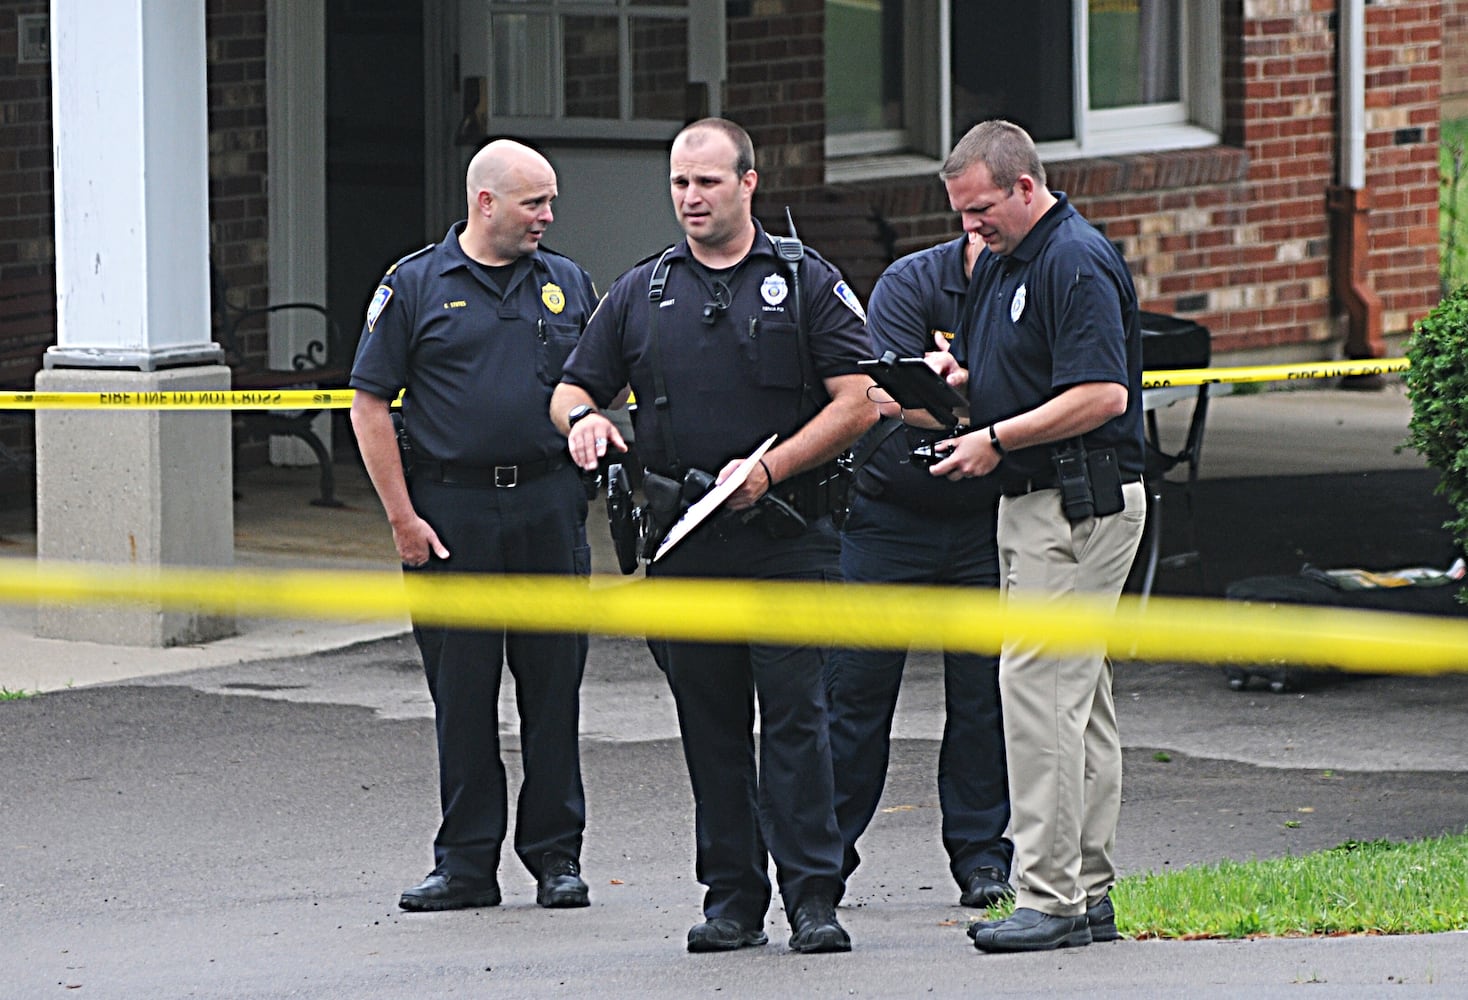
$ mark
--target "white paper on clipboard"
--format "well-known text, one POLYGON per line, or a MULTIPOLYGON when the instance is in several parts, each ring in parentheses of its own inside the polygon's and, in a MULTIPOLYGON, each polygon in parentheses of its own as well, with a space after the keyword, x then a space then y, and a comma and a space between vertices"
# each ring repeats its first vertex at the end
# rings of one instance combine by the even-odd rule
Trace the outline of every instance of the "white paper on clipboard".
POLYGON ((778 436, 772 434, 723 481, 712 488, 689 508, 669 532, 655 553, 652 561, 656 562, 722 505, 743 483, 778 436))

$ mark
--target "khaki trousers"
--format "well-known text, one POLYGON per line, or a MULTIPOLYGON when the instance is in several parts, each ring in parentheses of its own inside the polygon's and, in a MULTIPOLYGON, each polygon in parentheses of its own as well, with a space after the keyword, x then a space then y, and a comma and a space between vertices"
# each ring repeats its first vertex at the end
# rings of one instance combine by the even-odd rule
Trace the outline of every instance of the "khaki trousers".
MULTIPOLYGON (((1116 876, 1111 858, 1120 806, 1122 761, 1112 693, 1111 668, 1103 645, 1060 658, 1027 641, 1006 642, 1001 653, 999 678, 1008 767, 1017 905, 1059 916, 1079 915, 1109 889, 1116 876)), ((1142 483, 1124 486, 1125 510, 1072 525, 1062 513, 1059 490, 1042 490, 1000 501, 998 523, 1001 591, 1034 599, 1060 599, 1080 593, 1119 597, 1142 535, 1147 500, 1142 483)))

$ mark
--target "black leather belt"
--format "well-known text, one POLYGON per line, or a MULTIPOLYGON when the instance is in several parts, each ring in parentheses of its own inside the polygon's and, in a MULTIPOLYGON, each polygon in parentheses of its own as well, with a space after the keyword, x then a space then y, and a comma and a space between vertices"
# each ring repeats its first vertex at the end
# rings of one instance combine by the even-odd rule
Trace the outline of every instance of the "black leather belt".
POLYGON ((421 476, 439 483, 480 488, 513 488, 541 477, 567 464, 568 460, 565 456, 557 455, 539 461, 510 465, 476 465, 428 460, 416 460, 413 464, 412 476, 421 476))
MULTIPOLYGON (((1022 496, 1040 490, 1059 488, 1058 478, 1053 474, 1021 479, 1008 479, 1001 482, 1001 492, 1003 496, 1012 498, 1022 496)), ((1141 476, 1134 474, 1121 476, 1121 481, 1123 485, 1134 483, 1141 481, 1141 476)))

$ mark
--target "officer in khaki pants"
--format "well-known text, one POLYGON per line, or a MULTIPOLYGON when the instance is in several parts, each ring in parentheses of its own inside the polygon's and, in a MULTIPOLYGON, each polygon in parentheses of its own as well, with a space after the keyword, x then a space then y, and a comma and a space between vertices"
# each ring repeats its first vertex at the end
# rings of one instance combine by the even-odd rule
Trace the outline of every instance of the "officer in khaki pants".
MULTIPOLYGON (((1119 596, 1141 538, 1144 516, 1140 325, 1136 295, 1126 264, 1114 247, 1070 205, 1063 192, 1050 192, 1032 140, 1008 121, 977 124, 955 147, 941 171, 953 208, 986 246, 974 265, 963 337, 967 370, 945 351, 929 355, 930 363, 954 385, 967 385, 972 432, 934 446, 948 454, 929 471, 952 478, 996 475, 1000 485, 998 532, 1001 591, 1016 597, 1060 600, 1075 594, 1114 600, 1119 596)), ((1051 654, 1029 636, 1006 639, 999 674, 1009 778, 1017 908, 1010 917, 970 928, 977 949, 988 952, 1045 950, 1117 938, 1109 890, 1116 876, 1111 856, 1120 804, 1121 753, 1111 689, 1111 668, 1101 644, 1079 653, 1051 654)))

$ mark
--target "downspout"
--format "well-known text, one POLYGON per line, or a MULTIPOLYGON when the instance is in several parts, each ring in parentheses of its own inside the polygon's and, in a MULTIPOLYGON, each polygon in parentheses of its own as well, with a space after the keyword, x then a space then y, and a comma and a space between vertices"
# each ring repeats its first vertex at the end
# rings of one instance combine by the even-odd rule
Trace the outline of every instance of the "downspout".
MULTIPOLYGON (((1365 0, 1342 0, 1339 6, 1338 41, 1339 147, 1338 184, 1329 187, 1327 202, 1332 231, 1332 284, 1334 301, 1347 312, 1348 328, 1343 351, 1350 360, 1385 357, 1385 346, 1382 336, 1382 303, 1367 281, 1369 242, 1368 215, 1372 205, 1371 192, 1365 187, 1365 0)), ((1369 376, 1345 380, 1355 387, 1365 387, 1369 376)))

